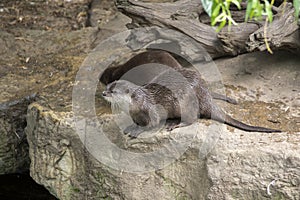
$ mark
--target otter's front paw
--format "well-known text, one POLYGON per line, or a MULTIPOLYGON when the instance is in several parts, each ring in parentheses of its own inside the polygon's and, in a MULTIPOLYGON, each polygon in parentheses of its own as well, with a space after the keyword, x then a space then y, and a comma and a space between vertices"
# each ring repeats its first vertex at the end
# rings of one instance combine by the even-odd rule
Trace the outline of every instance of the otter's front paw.
POLYGON ((130 136, 128 137, 135 138, 145 130, 143 129, 139 126, 135 125, 131 125, 129 126, 124 130, 124 134, 128 134, 130 136))
POLYGON ((180 120, 174 119, 172 120, 168 120, 166 124, 166 130, 170 132, 171 131, 176 128, 177 128, 180 123, 180 120))
POLYGON ((176 123, 173 122, 173 123, 168 124, 166 128, 168 130, 166 131, 171 131, 177 128, 184 127, 190 125, 191 123, 182 122, 178 123, 174 122, 176 123))
POLYGON ((175 129, 176 128, 178 128, 178 124, 169 124, 166 128, 167 131, 169 132, 175 129))

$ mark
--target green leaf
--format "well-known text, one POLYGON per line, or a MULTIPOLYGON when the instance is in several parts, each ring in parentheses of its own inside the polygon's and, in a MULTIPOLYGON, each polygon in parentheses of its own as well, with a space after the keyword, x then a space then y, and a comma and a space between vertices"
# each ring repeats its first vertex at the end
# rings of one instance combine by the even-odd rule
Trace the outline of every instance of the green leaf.
POLYGON ((262 4, 261 5, 260 1, 256 0, 251 0, 251 1, 249 0, 246 11, 246 15, 245 20, 246 21, 253 18, 258 19, 260 19, 263 13, 263 8, 264 8, 262 4))
POLYGON ((253 8, 250 13, 249 19, 252 19, 255 15, 255 10, 253 8))
POLYGON ((293 0, 293 4, 295 9, 295 16, 297 20, 299 17, 300 2, 300 0, 293 0))
POLYGON ((210 17, 214 17, 214 18, 218 16, 220 11, 221 5, 222 4, 217 4, 215 8, 213 9, 212 16, 210 17))
POLYGON ((247 5, 246 12, 245 21, 247 22, 251 13, 252 7, 252 0, 249 0, 247 5))
POLYGON ((229 9, 231 0, 225 0, 227 1, 223 2, 223 6, 224 5, 226 9, 229 9))
POLYGON ((271 8, 271 4, 266 0, 265 1, 265 11, 268 17, 269 22, 272 22, 273 18, 273 14, 271 8))
POLYGON ((217 32, 219 32, 226 24, 226 20, 223 20, 220 24, 216 31, 217 32))
POLYGON ((211 17, 212 13, 212 9, 214 1, 215 0, 201 0, 202 4, 203 7, 206 13, 211 17))
POLYGON ((253 5, 253 9, 255 9, 259 3, 259 1, 257 0, 253 0, 252 5, 253 5))
POLYGON ((240 2, 240 0, 232 0, 231 2, 236 5, 237 8, 240 9, 241 9, 240 2))
POLYGON ((262 20, 261 19, 263 12, 263 8, 264 8, 262 4, 260 3, 258 3, 256 13, 255 11, 255 15, 256 19, 262 20))
POLYGON ((216 25, 217 22, 221 22, 225 21, 226 23, 226 17, 225 19, 226 15, 223 11, 222 13, 215 18, 213 22, 212 20, 212 26, 216 25))

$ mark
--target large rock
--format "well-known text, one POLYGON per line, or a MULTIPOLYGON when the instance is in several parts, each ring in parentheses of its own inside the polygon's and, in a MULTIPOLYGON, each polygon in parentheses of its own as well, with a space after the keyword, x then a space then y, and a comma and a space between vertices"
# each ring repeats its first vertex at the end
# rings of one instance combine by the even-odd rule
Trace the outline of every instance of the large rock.
POLYGON ((145 137, 131 140, 120 132, 118 120, 115 114, 109 114, 108 106, 100 96, 102 85, 96 93, 97 118, 92 118, 81 119, 72 112, 72 84, 67 85, 62 93, 58 92, 56 98, 51 98, 49 94, 44 94, 44 98, 50 101, 38 101, 30 105, 28 110, 26 131, 30 149, 31 166, 30 170, 32 177, 60 199, 196 199, 299 199, 300 175, 300 142, 298 85, 298 67, 299 59, 287 53, 280 52, 272 56, 264 53, 259 53, 240 56, 232 59, 224 59, 216 62, 220 69, 228 93, 239 99, 239 105, 221 105, 236 118, 242 121, 255 125, 281 128, 283 133, 251 133, 232 128, 217 122, 206 120, 200 120, 192 125, 187 127, 176 129, 170 133, 163 130, 153 137, 145 137), (166 147, 162 158, 158 155, 148 156, 146 152, 150 153, 166 147), (105 137, 101 137, 92 132, 102 129, 105 133, 105 137), (63 106, 59 106, 59 95, 63 98, 63 106), (75 123, 75 119, 83 125, 78 128, 75 123), (176 144, 180 142, 174 150, 169 144, 176 144), (115 144, 115 149, 111 151, 110 143, 115 144))
POLYGON ((29 165, 28 146, 24 129, 26 126, 26 116, 27 106, 34 100, 35 94, 34 94, 12 101, 4 102, 0 105, 0 174, 5 174, 12 173, 21 172, 25 171, 29 169, 29 165))

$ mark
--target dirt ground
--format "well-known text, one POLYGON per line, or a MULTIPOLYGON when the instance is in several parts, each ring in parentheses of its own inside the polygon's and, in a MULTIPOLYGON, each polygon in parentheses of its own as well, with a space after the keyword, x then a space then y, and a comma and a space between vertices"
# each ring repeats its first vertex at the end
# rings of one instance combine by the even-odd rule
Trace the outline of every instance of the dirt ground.
MULTIPOLYGON (((92 8, 91 1, 30 1, 26 0, 22 1, 14 1, 6 0, 0 2, 0 56, 0 76, 2 80, 0 88, 2 92, 1 101, 8 101, 16 95, 21 96, 37 91, 62 77, 66 77, 73 69, 75 65, 79 65, 81 60, 80 56, 90 50, 92 41, 96 38, 92 38, 87 34, 96 34, 98 30, 88 30, 92 16, 88 14, 92 8), (84 32, 88 35, 81 36, 84 32)), ((104 24, 116 16, 112 1, 101 1, 101 10, 99 9, 98 19, 99 26, 104 24)))

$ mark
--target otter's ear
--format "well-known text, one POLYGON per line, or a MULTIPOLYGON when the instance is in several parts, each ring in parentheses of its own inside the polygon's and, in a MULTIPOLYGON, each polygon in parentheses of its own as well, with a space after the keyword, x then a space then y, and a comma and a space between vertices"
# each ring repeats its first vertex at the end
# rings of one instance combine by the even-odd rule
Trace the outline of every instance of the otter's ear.
POLYGON ((129 93, 129 89, 127 89, 126 88, 125 93, 129 93))

